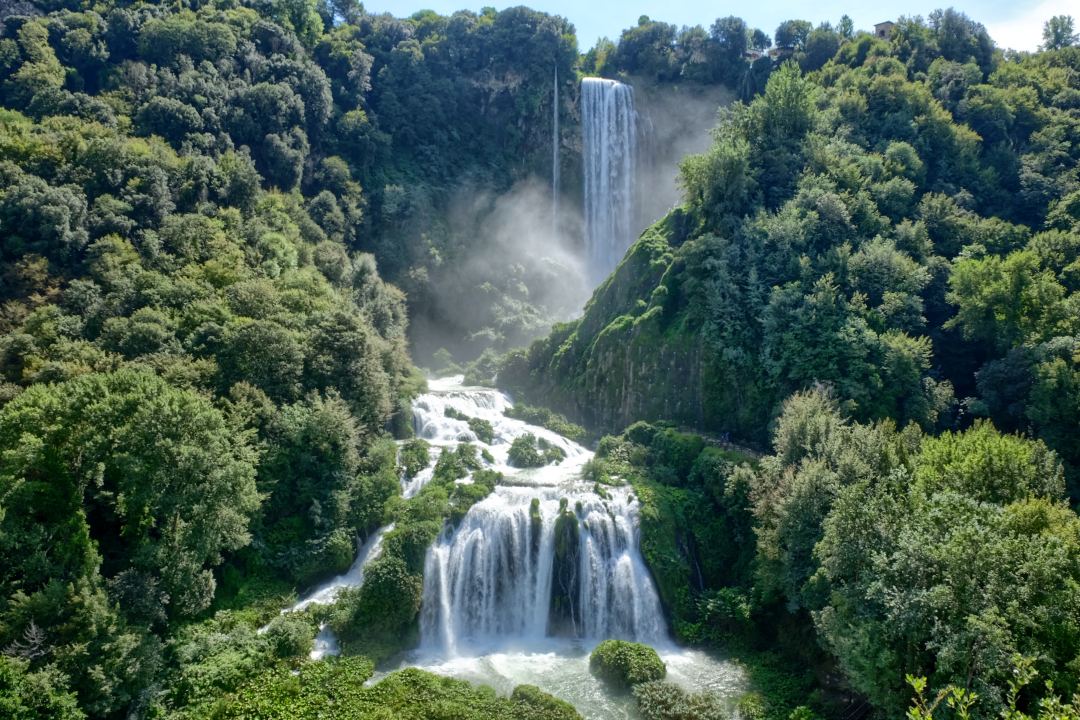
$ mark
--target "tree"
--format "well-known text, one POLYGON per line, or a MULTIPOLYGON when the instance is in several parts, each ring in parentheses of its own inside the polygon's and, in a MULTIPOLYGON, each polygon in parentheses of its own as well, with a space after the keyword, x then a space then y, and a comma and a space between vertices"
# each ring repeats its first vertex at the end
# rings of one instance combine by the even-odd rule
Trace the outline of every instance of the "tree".
POLYGON ((778 48, 787 48, 802 49, 803 45, 813 28, 813 26, 810 22, 802 20, 789 20, 781 23, 777 28, 774 34, 774 39, 775 43, 778 48))
POLYGON ((717 59, 719 67, 719 76, 730 86, 734 86, 741 78, 747 67, 744 57, 749 47, 749 29, 742 19, 732 16, 719 19, 711 26, 711 36, 716 45, 717 59))
POLYGON ((851 40, 854 36, 854 24, 852 18, 845 14, 840 19, 838 27, 838 31, 841 37, 846 40, 851 40))
POLYGON ((840 46, 842 36, 826 24, 811 31, 807 36, 804 42, 804 53, 800 63, 804 71, 811 71, 819 69, 835 56, 840 46))
POLYGON ((1072 16, 1066 15, 1060 15, 1050 18, 1043 26, 1043 50, 1056 50, 1077 45, 1080 41, 1080 34, 1074 33, 1074 21, 1072 16))
POLYGON ((68 688, 68 679, 52 666, 38 671, 29 671, 27 662, 17 660, 6 655, 0 655, 0 714, 11 720, 84 720, 85 714, 79 709, 75 695, 68 688))
POLYGON ((1077 321, 1064 304, 1066 293, 1051 271, 1040 269, 1037 258, 1029 251, 1018 251, 1003 258, 993 255, 980 259, 962 259, 957 261, 949 280, 948 300, 957 306, 957 315, 948 322, 948 326, 959 328, 966 337, 1003 351, 1024 342, 1040 342, 1056 335, 1070 334, 1077 321))
POLYGON ((171 616, 190 616, 207 607, 213 595, 214 580, 209 568, 221 562, 223 552, 238 549, 248 542, 247 521, 257 502, 254 481, 254 453, 247 440, 204 397, 170 387, 155 375, 127 370, 105 375, 89 375, 55 386, 35 385, 0 411, 0 448, 5 449, 0 466, 0 483, 5 491, 5 550, 24 559, 19 564, 24 589, 39 588, 42 583, 96 572, 92 565, 98 552, 107 577, 137 579, 167 607, 171 616), (81 533, 89 532, 98 541, 77 555, 50 554, 47 547, 33 549, 37 530, 59 534, 75 546, 93 543, 81 533))
POLYGON ((272 321, 255 321, 241 325, 230 332, 219 358, 223 386, 227 388, 237 382, 247 381, 264 391, 272 398, 280 400, 294 399, 298 395, 303 374, 304 353, 295 333, 272 321), (266 354, 266 348, 275 348, 273 356, 268 358, 266 354))

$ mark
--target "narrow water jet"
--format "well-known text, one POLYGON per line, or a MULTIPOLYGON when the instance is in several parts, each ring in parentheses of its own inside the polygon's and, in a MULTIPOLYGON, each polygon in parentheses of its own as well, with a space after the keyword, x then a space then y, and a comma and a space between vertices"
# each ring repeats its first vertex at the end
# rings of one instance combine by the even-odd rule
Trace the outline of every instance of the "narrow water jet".
POLYGON ((559 152, 560 138, 560 118, 558 69, 557 64, 554 68, 553 99, 553 124, 552 147, 552 227, 553 237, 558 237, 559 227, 559 200, 560 178, 559 152))

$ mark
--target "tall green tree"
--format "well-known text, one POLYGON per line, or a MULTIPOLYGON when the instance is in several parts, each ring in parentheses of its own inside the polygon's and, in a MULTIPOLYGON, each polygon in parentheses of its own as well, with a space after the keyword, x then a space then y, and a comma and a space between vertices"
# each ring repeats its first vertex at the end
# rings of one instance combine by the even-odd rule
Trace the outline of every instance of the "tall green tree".
POLYGON ((1080 43, 1080 36, 1074 30, 1074 21, 1072 15, 1058 15, 1049 19, 1043 26, 1043 48, 1047 50, 1057 50, 1075 45, 1080 43))

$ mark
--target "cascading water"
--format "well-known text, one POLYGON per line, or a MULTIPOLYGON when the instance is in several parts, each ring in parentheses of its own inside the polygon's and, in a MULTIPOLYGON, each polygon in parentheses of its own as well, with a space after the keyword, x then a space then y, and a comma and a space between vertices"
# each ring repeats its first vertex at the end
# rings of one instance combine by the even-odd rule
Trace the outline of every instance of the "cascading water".
POLYGON ((598 78, 583 78, 581 89, 584 168, 586 245, 589 276, 594 285, 599 284, 616 266, 633 240, 638 144, 638 116, 635 109, 633 90, 630 86, 611 80, 598 78))
MULTIPOLYGON (((638 547, 638 504, 629 488, 611 488, 598 495, 582 478, 582 468, 593 455, 579 445, 555 433, 505 416, 511 401, 495 390, 462 387, 461 377, 430 381, 429 391, 412 402, 416 433, 432 445, 430 466, 411 479, 402 478, 402 494, 412 498, 431 479, 439 454, 464 442, 475 443, 488 453, 487 465, 505 474, 502 483, 484 500, 474 505, 454 529, 448 527, 429 549, 426 558, 421 621, 422 646, 404 657, 402 666, 417 666, 438 673, 488 685, 505 695, 522 683, 534 684, 572 703, 587 720, 632 720, 637 717, 632 695, 613 693, 589 671, 589 650, 600 640, 615 636, 652 643, 667 666, 667 678, 692 691, 708 689, 732 699, 747 685, 740 667, 697 651, 675 647, 669 640, 658 597, 638 547), (529 432, 565 453, 562 463, 526 471, 507 464, 512 440, 529 432), (493 425, 492 443, 482 443, 463 417, 485 419, 493 425)), ((383 536, 394 527, 390 524, 365 541, 349 571, 315 589, 284 613, 334 601, 339 590, 362 585, 365 566, 381 554, 383 536)), ((331 628, 322 626, 310 656, 315 661, 341 652, 331 628)), ((380 670, 371 681, 386 675, 380 670)))
MULTIPOLYGON (((413 402, 414 430, 432 445, 432 466, 439 454, 464 442, 474 443, 489 454, 488 466, 505 474, 490 496, 475 504, 454 528, 447 528, 427 552, 421 612, 421 646, 403 658, 402 666, 419 666, 430 671, 488 685, 504 695, 526 682, 570 701, 587 720, 632 720, 639 717, 631 695, 614 693, 589 671, 589 652, 598 641, 610 637, 635 639, 654 645, 668 668, 667 678, 692 691, 710 689, 732 699, 745 687, 745 675, 738 666, 697 651, 676 647, 670 642, 654 584, 638 549, 638 503, 629 487, 603 489, 603 497, 582 479, 582 469, 593 455, 580 445, 550 431, 505 416, 510 399, 495 390, 463 387, 460 377, 430 381, 429 392, 413 402), (509 467, 508 451, 514 439, 528 432, 563 451, 565 459, 557 464, 526 470, 509 467), (494 435, 490 443, 480 442, 465 417, 490 421, 494 435)), ((431 477, 430 467, 403 487, 406 494, 416 494, 431 477)))
MULTIPOLYGON (((366 566, 382 554, 383 537, 395 527, 393 523, 377 530, 359 547, 356 559, 347 571, 318 586, 290 607, 282 610, 282 614, 302 611, 312 605, 326 605, 334 602, 341 590, 360 587, 363 583, 366 566)), ((332 630, 324 623, 320 627, 310 654, 310 659, 317 660, 340 654, 340 647, 332 630)), ((267 631, 269 624, 259 629, 260 634, 267 631)))
POLYGON ((421 631, 424 647, 449 655, 473 649, 540 640, 552 634, 600 641, 611 636, 658 643, 666 638, 666 628, 655 588, 638 550, 637 523, 638 503, 628 488, 614 488, 603 498, 581 479, 581 472, 592 453, 559 435, 505 416, 509 398, 494 390, 461 388, 455 381, 432 383, 433 392, 416 400, 413 410, 417 434, 443 447, 465 441, 477 443, 492 455, 494 467, 505 474, 504 483, 485 499, 473 506, 456 528, 448 528, 428 552, 425 565, 421 631), (563 450, 567 458, 559 464, 531 470, 518 470, 507 465, 510 442, 528 432, 563 450), (480 418, 491 422, 495 437, 490 445, 478 442, 467 421, 446 416, 449 408, 456 417, 480 418))

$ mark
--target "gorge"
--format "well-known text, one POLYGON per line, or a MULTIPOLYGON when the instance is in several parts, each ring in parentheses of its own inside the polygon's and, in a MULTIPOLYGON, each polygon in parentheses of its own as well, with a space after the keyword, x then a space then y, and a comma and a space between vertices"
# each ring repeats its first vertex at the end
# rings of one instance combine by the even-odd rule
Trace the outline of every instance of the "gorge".
POLYGON ((788 19, 764 30, 731 15, 684 27, 647 15, 585 48, 571 19, 523 7, 395 16, 349 0, 203 0, 193 3, 21 0, 0 7, 0 629, 0 717, 16 720, 763 720, 1080 720, 1080 42, 1073 17, 1048 17, 1038 49, 997 46, 986 27, 954 8, 859 29, 857 17, 788 19))

